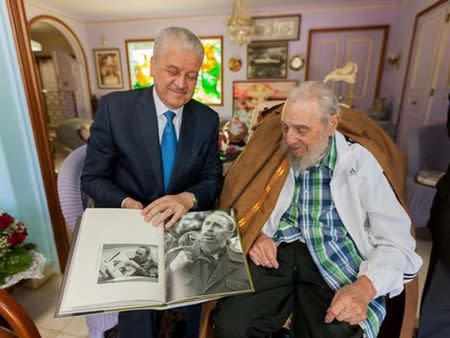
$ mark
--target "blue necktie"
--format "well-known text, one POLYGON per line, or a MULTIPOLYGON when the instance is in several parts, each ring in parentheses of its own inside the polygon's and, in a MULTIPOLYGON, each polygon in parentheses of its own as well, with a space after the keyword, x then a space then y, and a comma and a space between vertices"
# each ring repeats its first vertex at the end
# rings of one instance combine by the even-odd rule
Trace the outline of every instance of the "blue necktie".
POLYGON ((173 123, 173 119, 176 114, 172 111, 168 111, 164 113, 166 120, 166 124, 163 132, 161 144, 162 161, 163 169, 163 173, 164 189, 166 193, 173 170, 175 157, 177 146, 177 141, 175 128, 173 123))

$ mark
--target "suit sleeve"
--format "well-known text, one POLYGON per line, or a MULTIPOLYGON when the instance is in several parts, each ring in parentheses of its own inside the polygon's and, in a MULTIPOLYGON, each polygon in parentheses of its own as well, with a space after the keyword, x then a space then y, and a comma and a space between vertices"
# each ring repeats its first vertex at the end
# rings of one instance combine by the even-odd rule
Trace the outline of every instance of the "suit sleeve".
POLYGON ((222 188, 223 182, 222 165, 219 154, 218 139, 219 121, 217 114, 214 123, 212 135, 207 144, 207 152, 204 163, 202 168, 199 182, 186 190, 192 193, 196 196, 198 203, 195 210, 206 210, 214 208, 216 200, 217 199, 222 188))
POLYGON ((81 178, 81 187, 82 191, 92 198, 96 204, 106 207, 120 208, 122 200, 127 197, 127 194, 114 184, 112 179, 118 156, 118 150, 113 137, 111 128, 109 108, 106 97, 100 99, 99 105, 94 123, 91 128, 91 133, 88 142, 83 171, 81 178))

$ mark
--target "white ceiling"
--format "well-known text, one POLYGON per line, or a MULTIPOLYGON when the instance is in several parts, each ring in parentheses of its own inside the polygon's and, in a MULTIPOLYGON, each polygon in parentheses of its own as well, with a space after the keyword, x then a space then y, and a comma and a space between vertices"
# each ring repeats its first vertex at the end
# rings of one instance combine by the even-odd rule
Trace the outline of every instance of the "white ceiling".
MULTIPOLYGON (((182 16, 191 16, 212 15, 227 16, 231 14, 233 0, 107 0, 25 0, 26 4, 34 7, 53 12, 58 13, 83 22, 92 22, 114 20, 125 20, 147 18, 158 18, 182 16)), ((400 3, 403 0, 247 0, 249 11, 251 14, 256 13, 270 13, 278 8, 282 7, 285 11, 291 8, 297 10, 312 10, 320 8, 341 7, 382 6, 400 3)))

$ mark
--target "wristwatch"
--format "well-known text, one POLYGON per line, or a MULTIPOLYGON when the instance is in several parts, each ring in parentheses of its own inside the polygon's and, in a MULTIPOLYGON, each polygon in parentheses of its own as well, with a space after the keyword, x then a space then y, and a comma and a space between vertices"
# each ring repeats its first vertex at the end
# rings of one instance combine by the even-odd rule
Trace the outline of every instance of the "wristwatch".
POLYGON ((189 192, 187 193, 190 194, 191 197, 194 205, 193 205, 192 209, 195 209, 197 206, 198 202, 196 197, 193 193, 189 192))

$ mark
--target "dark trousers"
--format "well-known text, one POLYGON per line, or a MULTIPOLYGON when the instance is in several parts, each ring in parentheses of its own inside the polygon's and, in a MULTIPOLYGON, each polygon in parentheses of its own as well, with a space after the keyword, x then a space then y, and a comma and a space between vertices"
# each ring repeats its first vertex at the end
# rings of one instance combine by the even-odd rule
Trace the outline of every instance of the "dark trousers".
MULTIPOLYGON (((135 311, 119 312, 119 338, 158 338, 160 333, 160 324, 163 312, 164 311, 148 310, 139 310, 135 311)), ((200 305, 191 305, 191 306, 175 309, 175 311, 185 311, 187 314, 186 331, 184 337, 172 337, 175 338, 198 338, 201 307, 200 305)))
POLYGON ((450 283, 450 267, 443 263, 439 258, 433 257, 434 252, 432 252, 432 257, 422 298, 422 302, 419 325, 418 338, 446 338, 450 337, 450 294, 447 290, 450 283))
POLYGON ((220 301, 218 309, 214 316, 216 338, 224 338, 269 337, 281 328, 291 312, 294 314, 291 329, 291 337, 300 338, 360 338, 364 334, 360 326, 352 326, 344 322, 334 321, 328 325, 323 322, 334 294, 323 279, 308 251, 305 244, 298 241, 290 244, 281 244, 278 248, 278 256, 279 268, 275 269, 259 267, 250 262, 250 266, 256 291, 255 293, 248 294, 226 298, 220 301))

